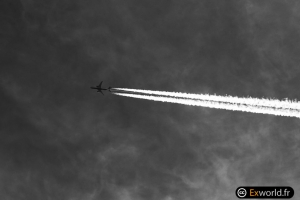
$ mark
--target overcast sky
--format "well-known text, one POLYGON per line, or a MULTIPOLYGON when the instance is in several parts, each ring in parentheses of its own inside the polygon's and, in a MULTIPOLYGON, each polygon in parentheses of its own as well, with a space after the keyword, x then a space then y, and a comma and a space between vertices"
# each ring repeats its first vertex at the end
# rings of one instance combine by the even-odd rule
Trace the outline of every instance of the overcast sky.
POLYGON ((206 93, 222 95, 299 99, 300 71, 300 3, 296 0, 285 1, 281 0, 183 0, 51 0, 2 0, 0 4, 0 63, 0 181, 0 199, 11 200, 54 200, 58 199, 71 200, 201 200, 236 199, 235 191, 238 186, 292 186, 295 191, 294 199, 300 199, 300 118, 295 118, 230 111, 143 100, 117 96, 105 91, 105 97, 89 88, 103 80, 103 86, 196 93, 206 93))

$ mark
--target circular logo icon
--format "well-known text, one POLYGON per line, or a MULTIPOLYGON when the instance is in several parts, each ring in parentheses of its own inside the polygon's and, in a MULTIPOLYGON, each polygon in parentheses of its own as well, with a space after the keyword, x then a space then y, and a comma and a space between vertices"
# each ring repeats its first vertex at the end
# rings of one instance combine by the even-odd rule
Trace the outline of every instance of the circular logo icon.
POLYGON ((247 193, 246 189, 242 188, 239 188, 236 193, 238 194, 236 195, 240 198, 244 198, 247 194, 247 193))

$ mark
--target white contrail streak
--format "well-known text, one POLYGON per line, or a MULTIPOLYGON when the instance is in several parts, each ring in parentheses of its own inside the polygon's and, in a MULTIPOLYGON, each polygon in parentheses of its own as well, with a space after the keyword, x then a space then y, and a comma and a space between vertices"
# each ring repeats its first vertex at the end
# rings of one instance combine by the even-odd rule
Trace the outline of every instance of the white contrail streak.
POLYGON ((169 96, 154 96, 137 94, 121 93, 114 93, 114 94, 122 96, 137 98, 150 100, 166 102, 182 104, 196 106, 200 106, 214 108, 230 110, 236 111, 240 111, 256 113, 269 114, 283 116, 296 117, 300 118, 300 110, 296 109, 280 108, 267 106, 255 105, 249 105, 236 103, 226 102, 216 101, 210 100, 196 99, 178 98, 169 96))
POLYGON ((132 92, 136 93, 140 93, 152 95, 157 95, 182 98, 193 99, 207 100, 225 102, 231 103, 242 104, 257 106, 272 107, 279 108, 296 109, 300 109, 300 102, 288 100, 281 101, 276 99, 261 99, 248 97, 244 97, 240 98, 241 97, 227 96, 212 95, 206 94, 192 94, 175 92, 155 91, 138 89, 118 88, 114 88, 120 91, 132 92))

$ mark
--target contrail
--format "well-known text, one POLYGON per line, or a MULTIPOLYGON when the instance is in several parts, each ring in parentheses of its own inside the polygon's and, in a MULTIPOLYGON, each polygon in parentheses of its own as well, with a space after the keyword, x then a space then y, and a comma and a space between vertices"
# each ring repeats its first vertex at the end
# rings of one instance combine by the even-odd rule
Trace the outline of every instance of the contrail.
MULTIPOLYGON (((300 118, 300 109, 282 108, 268 106, 256 105, 241 103, 229 102, 225 102, 207 99, 195 99, 189 98, 191 99, 185 98, 181 98, 169 96, 158 96, 148 95, 124 93, 114 93, 114 94, 122 96, 137 98, 150 100, 166 102, 182 104, 186 105, 199 106, 222 109, 237 111, 240 111, 256 113, 269 114, 281 116, 297 117, 300 118)), ((135 91, 131 91, 129 92, 133 92, 135 91)), ((156 91, 154 92, 158 92, 160 91, 156 91)), ((120 90, 122 89, 117 88, 120 90)))
POLYGON ((286 100, 282 101, 275 99, 261 99, 249 97, 245 98, 245 97, 223 96, 206 94, 193 94, 176 92, 156 91, 138 89, 118 88, 114 88, 120 91, 125 91, 130 92, 147 94, 154 95, 166 96, 183 98, 192 99, 209 100, 214 101, 218 101, 231 103, 244 104, 256 106, 276 107, 277 108, 298 109, 300 109, 300 102, 296 101, 286 100))

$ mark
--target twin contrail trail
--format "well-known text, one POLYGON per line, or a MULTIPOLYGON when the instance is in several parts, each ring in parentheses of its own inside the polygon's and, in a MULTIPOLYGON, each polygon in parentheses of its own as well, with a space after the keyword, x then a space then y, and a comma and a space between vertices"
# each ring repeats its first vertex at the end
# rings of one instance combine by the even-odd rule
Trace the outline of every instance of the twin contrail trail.
POLYGON ((300 118, 300 102, 288 100, 281 101, 276 99, 264 99, 239 97, 225 96, 214 95, 204 94, 193 94, 174 92, 156 91, 136 89, 120 88, 114 88, 113 93, 117 95, 150 100, 166 102, 182 104, 186 105, 199 106, 222 109, 237 111, 277 115, 282 116, 296 117, 300 118))

